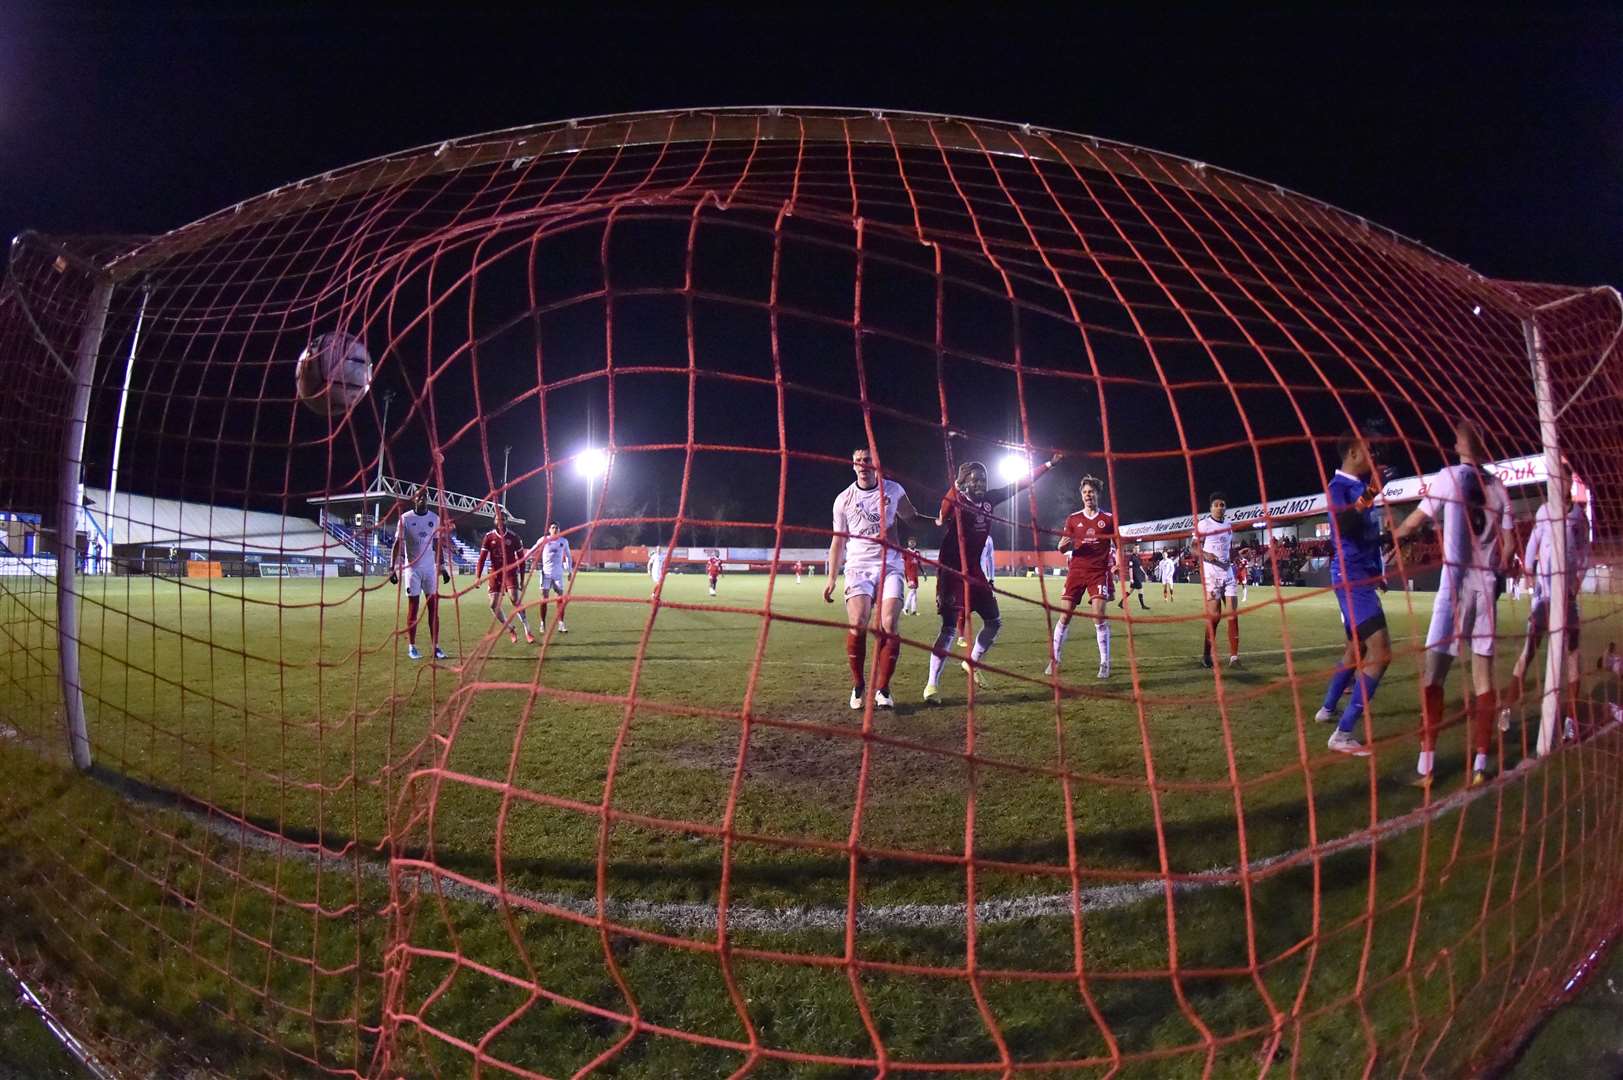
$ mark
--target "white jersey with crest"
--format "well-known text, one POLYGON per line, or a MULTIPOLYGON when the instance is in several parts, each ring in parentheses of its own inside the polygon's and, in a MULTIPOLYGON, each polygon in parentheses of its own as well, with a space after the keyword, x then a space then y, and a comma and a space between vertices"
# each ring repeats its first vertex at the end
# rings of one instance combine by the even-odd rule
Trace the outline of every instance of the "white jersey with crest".
POLYGON ((1428 482, 1419 508, 1434 521, 1441 521, 1443 574, 1439 588, 1451 588, 1468 576, 1478 580, 1486 578, 1490 584, 1499 567, 1500 532, 1514 525, 1513 511, 1504 485, 1494 475, 1471 465, 1461 464, 1444 468, 1428 482))
POLYGON ((894 531, 897 507, 906 494, 901 485, 893 480, 885 480, 866 491, 853 482, 833 502, 832 531, 848 537, 844 555, 846 574, 857 572, 876 575, 884 571, 902 573, 902 560, 894 531), (884 546, 886 539, 890 541, 891 547, 884 546))
MULTIPOLYGON (((1230 563, 1234 524, 1231 518, 1218 522, 1208 514, 1199 519, 1196 526, 1196 534, 1200 541, 1202 550, 1225 563, 1230 563)), ((1211 572, 1218 569, 1207 564, 1206 569, 1211 572)))
POLYGON ((412 510, 402 514, 399 520, 399 530, 403 538, 407 566, 414 569, 431 571, 435 569, 435 539, 439 531, 439 520, 436 512, 430 511, 420 514, 412 510))
POLYGON ((570 561, 570 547, 568 539, 560 535, 543 540, 540 552, 541 573, 548 578, 562 578, 567 574, 570 561))

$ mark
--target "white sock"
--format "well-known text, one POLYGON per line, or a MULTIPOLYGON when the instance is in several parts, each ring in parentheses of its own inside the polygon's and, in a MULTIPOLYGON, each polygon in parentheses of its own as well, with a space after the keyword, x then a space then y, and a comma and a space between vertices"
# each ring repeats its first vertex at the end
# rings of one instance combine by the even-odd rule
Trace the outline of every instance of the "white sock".
POLYGON ((1487 768, 1488 760, 1486 753, 1478 753, 1475 757, 1473 767, 1473 771, 1478 772, 1485 772, 1487 768))
POLYGON ((1056 625, 1053 635, 1052 650, 1052 659, 1058 661, 1061 657, 1064 645, 1068 636, 1069 624, 1062 622, 1056 625))
POLYGON ((1422 775, 1428 775, 1432 772, 1434 761, 1434 751, 1421 751, 1417 765, 1417 772, 1422 775))
POLYGON ((1101 663, 1107 665, 1110 661, 1111 647, 1110 649, 1111 629, 1109 623, 1096 626, 1096 639, 1101 663))
POLYGON ((516 613, 517 617, 519 621, 524 627, 527 633, 529 628, 525 614, 521 611, 516 613))
POLYGON ((972 661, 979 662, 986 653, 987 648, 982 645, 977 636, 977 638, 971 650, 970 657, 972 661))
POLYGON ((940 653, 931 653, 929 665, 928 685, 934 686, 938 685, 941 671, 947 657, 940 653))

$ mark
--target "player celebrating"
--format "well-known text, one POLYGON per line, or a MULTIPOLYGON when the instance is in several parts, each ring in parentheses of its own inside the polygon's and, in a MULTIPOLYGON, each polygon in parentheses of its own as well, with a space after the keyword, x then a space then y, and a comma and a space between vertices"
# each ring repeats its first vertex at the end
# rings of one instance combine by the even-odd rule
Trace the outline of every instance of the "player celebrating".
POLYGON ((475 578, 482 576, 488 561, 491 572, 487 581, 490 609, 503 630, 507 632, 511 642, 517 643, 517 634, 501 609, 504 594, 511 598, 517 618, 523 626, 526 642, 533 645, 535 641, 521 607, 524 584, 524 570, 528 560, 524 546, 517 533, 507 527, 504 511, 499 508, 495 510, 493 528, 484 536, 476 562, 475 578))
MULTIPOLYGON (((1531 595, 1526 636, 1513 670, 1508 703, 1499 715, 1499 730, 1509 730, 1510 704, 1520 700, 1524 689, 1526 672, 1540 644, 1548 633, 1556 550, 1553 532, 1555 515, 1547 501, 1540 506, 1521 561, 1531 595)), ((1566 680, 1572 696, 1576 700, 1580 674, 1578 592, 1589 560, 1590 532, 1588 519, 1582 506, 1574 501, 1567 510, 1565 536, 1567 618, 1566 623, 1566 680)), ((1568 714, 1564 725, 1566 738, 1575 738, 1575 716, 1568 714)), ((1564 463, 1557 483, 1570 487, 1570 474, 1564 463)))
POLYGON ((1195 539, 1200 546, 1199 566, 1207 626, 1201 666, 1209 669, 1213 667, 1212 653, 1219 624, 1222 620, 1224 599, 1228 600, 1229 614, 1228 637, 1230 653, 1228 663, 1231 668, 1240 667, 1237 584, 1231 553, 1233 534, 1233 522, 1226 519, 1226 498, 1222 492, 1213 492, 1209 497, 1209 514, 1196 522, 1195 539))
POLYGON ((445 659, 446 655, 438 643, 439 631, 437 570, 439 580, 449 585, 450 575, 441 539, 439 515, 428 510, 427 488, 419 488, 414 496, 411 510, 401 515, 391 553, 389 582, 398 585, 403 568, 408 599, 408 657, 414 661, 423 658, 416 644, 420 600, 425 600, 434 659, 445 659))
POLYGON ((716 596, 718 580, 722 570, 722 565, 718 555, 713 552, 708 555, 707 564, 708 589, 710 596, 716 596))
POLYGON ((1174 586, 1177 567, 1177 561, 1173 554, 1170 550, 1164 552, 1157 568, 1157 575, 1162 585, 1162 591, 1163 601, 1169 603, 1173 602, 1174 596, 1174 586))
POLYGON ((540 630, 545 633, 547 601, 550 592, 558 597, 558 617, 555 625, 558 633, 563 634, 569 633, 564 621, 564 602, 565 584, 572 569, 572 561, 570 544, 567 538, 561 535, 558 521, 549 522, 547 534, 538 545, 536 553, 541 575, 539 621, 540 630))
POLYGON ((1356 679, 1356 688, 1327 744, 1331 750, 1365 757, 1369 753, 1355 733, 1359 718, 1366 710, 1391 659, 1391 640, 1377 588, 1384 576, 1381 516, 1375 505, 1383 485, 1367 445, 1357 433, 1348 432, 1337 443, 1342 462, 1328 485, 1327 499, 1334 544, 1329 577, 1339 603, 1347 645, 1314 720, 1333 722, 1342 695, 1356 679))
POLYGON ((982 629, 963 668, 979 688, 987 685, 978 665, 995 640, 1001 625, 999 605, 979 556, 987 550, 994 509, 1035 482, 1063 458, 1058 452, 1024 479, 989 492, 986 465, 976 460, 960 465, 953 488, 943 497, 937 520, 946 526, 940 549, 936 594, 937 609, 941 619, 940 631, 932 649, 928 680, 922 696, 927 703, 939 703, 939 680, 962 613, 969 609, 982 617, 982 629))
POLYGON ((906 592, 902 610, 904 614, 918 614, 918 593, 922 560, 914 537, 908 537, 906 549, 902 552, 904 581, 906 592))
POLYGON ((1105 614, 1106 605, 1113 593, 1113 583, 1124 574, 1113 515, 1101 510, 1097 501, 1103 484, 1096 476, 1086 475, 1080 482, 1079 489, 1083 505, 1082 509, 1069 515, 1064 523, 1057 549, 1069 554, 1069 567, 1063 597, 1065 607, 1053 631, 1051 658, 1043 674, 1052 675, 1058 671, 1072 616, 1083 597, 1087 596, 1094 621, 1100 662, 1097 677, 1102 680, 1109 677, 1111 669, 1110 627, 1105 614))
POLYGON ((1472 673, 1474 700, 1470 744, 1475 749, 1470 785, 1485 783, 1494 717, 1493 661, 1496 633, 1496 574, 1507 562, 1514 544, 1513 517, 1509 498, 1502 483, 1482 466, 1487 457, 1477 430, 1469 420, 1455 426, 1455 449, 1461 463, 1443 468, 1428 484, 1420 504, 1393 533, 1397 543, 1416 533, 1427 521, 1442 517, 1442 574, 1429 628, 1422 679, 1422 746, 1417 764, 1417 786, 1429 785, 1433 769, 1436 731, 1442 719, 1445 679, 1464 637, 1473 652, 1472 673))
POLYGON ((855 482, 842 491, 833 504, 829 568, 823 599, 832 604, 838 570, 844 558, 846 612, 848 617, 847 656, 853 682, 849 708, 862 709, 866 688, 866 632, 874 607, 878 605, 880 641, 875 658, 875 708, 892 708, 894 703, 889 684, 899 656, 900 642, 896 634, 903 589, 903 566, 895 535, 895 521, 913 521, 917 515, 901 484, 891 480, 880 482, 870 449, 858 446, 851 455, 855 482))

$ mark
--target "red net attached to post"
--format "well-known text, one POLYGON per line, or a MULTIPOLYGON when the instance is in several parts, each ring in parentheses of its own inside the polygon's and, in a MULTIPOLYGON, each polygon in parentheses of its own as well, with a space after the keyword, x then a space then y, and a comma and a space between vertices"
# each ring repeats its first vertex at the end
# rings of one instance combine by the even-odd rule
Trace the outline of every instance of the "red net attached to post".
POLYGON ((1617 525, 1623 510, 1623 387, 1616 292, 1496 282, 1354 216, 1250 178, 1117 143, 988 122, 822 110, 722 110, 618 117, 504 132, 378 159, 271 193, 151 241, 73 247, 30 235, 15 243, 0 300, 0 505, 6 530, 0 584, 4 954, 109 1070, 130 1075, 554 1076, 1300 1074, 1460 1075, 1505 1059, 1620 927, 1617 525), (91 767, 71 768, 75 724, 91 767))

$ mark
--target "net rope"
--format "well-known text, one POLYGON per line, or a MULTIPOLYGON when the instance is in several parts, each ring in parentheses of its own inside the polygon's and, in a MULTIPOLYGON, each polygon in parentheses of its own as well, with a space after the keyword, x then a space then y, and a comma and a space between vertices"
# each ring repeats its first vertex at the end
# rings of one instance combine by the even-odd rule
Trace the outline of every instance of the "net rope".
POLYGON ((987 121, 835 110, 723 109, 597 118, 458 140, 334 170, 152 239, 17 240, 0 291, 0 510, 7 513, 0 592, 0 753, 8 774, 0 867, 15 903, 0 925, 1 953, 104 1066, 132 1075, 522 1076, 1313 1074, 1456 1075, 1502 1063, 1623 926, 1617 562, 1623 503, 1623 312, 1615 291, 1492 280, 1373 223, 1262 181, 1120 143, 987 121), (1470 421, 1511 498, 1520 552, 1546 491, 1535 377, 1542 369, 1591 543, 1577 599, 1576 683, 1553 695, 1572 736, 1537 754, 1547 642, 1511 684, 1532 603, 1518 588, 1498 602, 1492 694, 1478 695, 1463 657, 1445 677, 1432 784, 1416 789, 1427 631, 1438 581, 1456 570, 1430 531, 1395 545, 1386 574, 1392 665, 1354 727, 1369 756, 1334 753, 1314 715, 1347 640, 1329 574, 1345 569, 1324 502, 1349 427, 1379 442, 1389 473, 1379 512, 1403 521, 1470 421), (823 594, 833 500, 850 483, 853 446, 908 493, 922 550, 923 597, 983 598, 951 574, 978 553, 937 548, 960 466, 1013 453, 1038 468, 982 514, 1000 555, 986 655, 950 643, 937 706, 918 699, 942 620, 930 610, 856 633, 823 594), (1131 550, 1103 612, 1115 672, 1098 680, 1082 640, 1045 674, 1067 605, 1057 545, 1087 473, 1131 550), (556 519, 573 552, 559 597, 522 584, 525 646, 492 618, 475 558, 489 521, 453 514, 441 492, 464 492, 523 513, 526 552, 556 519), (375 493, 379 477, 430 488, 454 574, 423 613, 388 573, 406 502, 375 493), (1255 578, 1218 621, 1206 612, 1192 529, 1221 489, 1255 578), (302 402, 296 358, 334 332, 363 342, 372 389, 326 416, 302 402), (78 521, 57 513, 77 375, 91 371, 78 521), (1176 551, 1173 599, 1123 573, 1153 547, 1176 551), (1486 705, 1506 713, 1480 787, 1465 753, 1486 705), (71 770, 64 731, 81 696, 93 767, 71 770), (104 331, 78 367, 99 281, 111 284, 104 331), (76 595, 77 635, 58 640, 58 587, 76 595), (875 706, 891 653, 897 709, 875 706), (868 685, 853 707, 843 642, 868 685), (58 679, 70 647, 80 683, 58 679), (59 574, 58 539, 79 547, 59 574))

